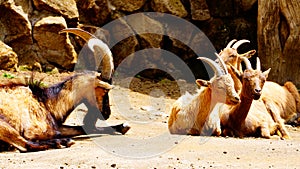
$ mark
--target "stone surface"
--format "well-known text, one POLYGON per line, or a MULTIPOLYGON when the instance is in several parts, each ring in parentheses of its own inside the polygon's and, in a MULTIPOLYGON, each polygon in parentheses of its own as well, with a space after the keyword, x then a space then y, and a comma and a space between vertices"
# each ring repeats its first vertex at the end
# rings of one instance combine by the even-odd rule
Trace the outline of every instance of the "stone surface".
POLYGON ((141 47, 144 48, 160 48, 163 40, 164 30, 163 25, 159 22, 143 14, 138 14, 138 16, 133 17, 129 17, 127 20, 128 25, 133 29, 133 30, 140 38, 141 47))
POLYGON ((11 47, 18 55, 19 65, 25 62, 27 56, 30 56, 30 59, 33 60, 35 59, 35 54, 32 49, 33 44, 32 33, 32 26, 29 19, 28 14, 32 12, 32 7, 30 7, 30 1, 16 1, 11 0, 5 1, 0 2, 0 40, 11 47), (23 5, 21 6, 18 5, 23 5))
POLYGON ((257 1, 258 0, 241 0, 241 9, 242 7, 243 11, 247 11, 250 10, 257 1))
POLYGON ((191 10, 191 15, 193 20, 195 20, 202 21, 207 20, 211 18, 210 13, 208 6, 206 2, 206 0, 190 0, 191 10))
POLYGON ((186 17, 188 14, 185 8, 181 2, 180 0, 152 0, 151 3, 151 5, 154 11, 158 12, 167 13, 175 15, 179 17, 186 17))
MULTIPOLYGON (((112 48, 112 52, 114 56, 114 62, 116 66, 120 64, 123 60, 124 59, 135 52, 139 47, 139 43, 136 37, 134 32, 124 19, 120 18, 119 20, 115 22, 113 26, 109 28, 110 34, 112 37, 111 44, 112 48)), ((127 62, 127 66, 131 66, 131 61, 127 62)))
POLYGON ((37 53, 39 57, 44 59, 48 62, 63 68, 67 69, 71 69, 77 61, 77 55, 66 34, 58 34, 59 31, 67 27, 66 23, 63 17, 53 17, 49 16, 42 19, 35 23, 33 30, 33 37, 37 44, 37 53))
POLYGON ((216 17, 233 17, 235 13, 235 11, 234 7, 238 5, 235 5, 234 0, 210 0, 206 2, 209 7, 211 16, 216 17))
POLYGON ((145 4, 146 0, 110 0, 111 5, 115 7, 117 10, 128 11, 126 12, 131 12, 135 11, 139 9, 145 4))
POLYGON ((100 26, 107 22, 108 22, 109 18, 110 18, 111 10, 110 6, 107 0, 86 0, 84 1, 78 0, 77 3, 78 8, 80 16, 80 22, 83 23, 91 24, 96 26, 100 26))
POLYGON ((17 69, 18 59, 17 54, 12 50, 13 49, 1 41, 0 42, 0 69, 7 70, 15 70, 17 69))
POLYGON ((77 9, 76 2, 73 0, 37 0, 33 0, 34 6, 39 10, 45 10, 53 12, 61 15, 67 19, 74 20, 78 20, 79 16, 78 10, 77 9))

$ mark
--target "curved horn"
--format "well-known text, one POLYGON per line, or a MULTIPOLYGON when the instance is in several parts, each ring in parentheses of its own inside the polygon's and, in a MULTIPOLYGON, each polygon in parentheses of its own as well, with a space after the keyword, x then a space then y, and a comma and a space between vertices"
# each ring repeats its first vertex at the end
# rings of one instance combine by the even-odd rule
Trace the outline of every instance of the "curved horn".
POLYGON ((248 40, 239 40, 239 41, 235 43, 232 47, 233 49, 237 49, 238 47, 244 43, 250 43, 250 41, 248 40))
POLYGON ((261 65, 259 57, 257 57, 256 69, 259 71, 261 70, 261 65))
POLYGON ((252 69, 252 67, 250 61, 247 59, 249 58, 243 57, 242 56, 241 60, 244 61, 246 68, 247 69, 252 69))
POLYGON ((217 63, 210 59, 205 57, 200 57, 196 58, 199 59, 206 62, 206 63, 210 65, 210 66, 213 70, 216 76, 218 77, 224 75, 224 74, 221 69, 219 65, 217 63))
POLYGON ((231 48, 231 45, 238 40, 234 39, 232 40, 227 44, 226 48, 231 48))
POLYGON ((110 80, 114 67, 112 54, 108 46, 101 40, 96 37, 90 33, 81 29, 77 28, 68 28, 60 31, 59 33, 72 33, 80 37, 86 41, 87 41, 87 44, 91 51, 93 51, 94 55, 98 56, 99 52, 101 56, 103 56, 102 62, 103 66, 102 70, 101 77, 107 80, 110 80))
POLYGON ((87 41, 92 38, 96 38, 95 36, 88 32, 78 28, 67 28, 62 30, 58 33, 72 33, 80 37, 86 41, 87 41))
POLYGON ((227 74, 228 74, 227 66, 226 65, 222 58, 216 53, 215 54, 219 60, 226 75, 227 74))

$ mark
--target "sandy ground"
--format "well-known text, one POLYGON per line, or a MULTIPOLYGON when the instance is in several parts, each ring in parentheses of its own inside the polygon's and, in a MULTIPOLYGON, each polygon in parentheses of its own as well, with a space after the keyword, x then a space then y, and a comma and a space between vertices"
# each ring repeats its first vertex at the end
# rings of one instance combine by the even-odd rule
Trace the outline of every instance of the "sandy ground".
MULTIPOLYGON (((237 138, 211 137, 189 136, 172 136, 168 133, 167 126, 168 115, 170 107, 180 93, 176 88, 172 88, 172 82, 164 81, 160 83, 152 82, 142 82, 138 79, 133 80, 127 78, 130 84, 125 81, 119 82, 115 82, 116 86, 110 93, 112 113, 110 118, 106 123, 99 121, 98 125, 109 125, 128 122, 132 127, 126 135, 98 135, 90 138, 84 137, 73 138, 76 143, 69 148, 59 149, 54 149, 40 152, 26 153, 21 153, 13 151, 5 152, 0 152, 0 168, 27 168, 31 169, 38 168, 59 168, 63 169, 70 168, 153 168, 263 168, 300 168, 300 128, 288 126, 292 140, 250 138, 241 139, 237 138), (153 84, 159 84, 160 87, 153 87, 153 84)), ((85 108, 82 104, 72 115, 67 123, 81 124, 81 117, 85 112, 85 108)))

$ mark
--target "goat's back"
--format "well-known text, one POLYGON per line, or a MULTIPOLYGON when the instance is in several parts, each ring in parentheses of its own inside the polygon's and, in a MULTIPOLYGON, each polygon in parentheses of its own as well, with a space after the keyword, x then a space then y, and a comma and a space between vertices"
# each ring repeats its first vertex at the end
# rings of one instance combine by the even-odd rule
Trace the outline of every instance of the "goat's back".
POLYGON ((286 87, 280 85, 274 82, 267 81, 264 86, 263 89, 262 93, 261 98, 263 101, 271 101, 275 103, 277 107, 280 112, 280 116, 287 122, 293 119, 297 116, 296 103, 295 99, 293 96, 286 87))
POLYGON ((0 87, 0 118, 8 123, 20 133, 24 138, 32 140, 34 139, 43 140, 56 134, 54 130, 55 126, 54 122, 51 116, 44 107, 34 96, 29 88, 24 86, 16 86, 12 87, 0 87))

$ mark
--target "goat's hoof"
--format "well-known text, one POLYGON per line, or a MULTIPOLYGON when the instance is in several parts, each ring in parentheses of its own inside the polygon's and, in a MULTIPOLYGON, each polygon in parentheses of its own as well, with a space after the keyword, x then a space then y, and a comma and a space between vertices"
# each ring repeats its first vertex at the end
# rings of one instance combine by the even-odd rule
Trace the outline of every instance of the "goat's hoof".
POLYGON ((123 125, 122 123, 122 128, 120 132, 122 135, 126 134, 131 127, 130 126, 128 123, 124 123, 123 125))
POLYGON ((293 138, 289 137, 291 136, 285 135, 280 138, 283 140, 291 140, 293 138))

